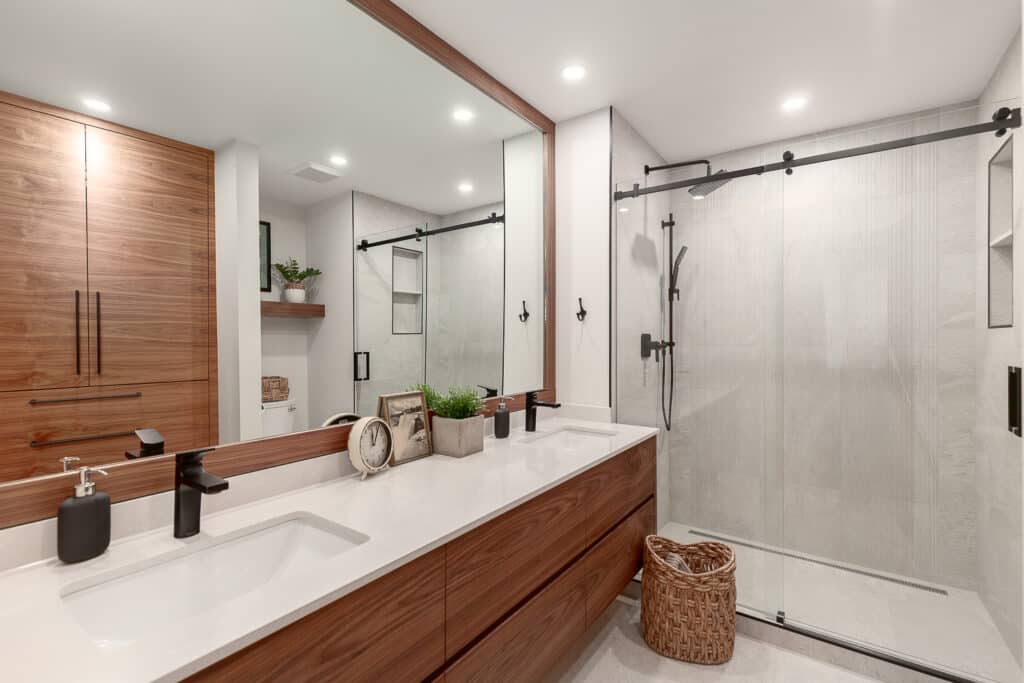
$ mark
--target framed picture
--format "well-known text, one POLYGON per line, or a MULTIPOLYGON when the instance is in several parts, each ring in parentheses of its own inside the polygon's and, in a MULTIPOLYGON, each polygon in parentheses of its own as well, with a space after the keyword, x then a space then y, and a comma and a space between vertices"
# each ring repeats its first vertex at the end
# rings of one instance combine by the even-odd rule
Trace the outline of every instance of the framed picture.
POLYGON ((271 224, 266 221, 259 221, 259 228, 260 280, 260 292, 268 292, 272 291, 271 275, 271 224))
POLYGON ((393 432, 394 452, 391 464, 396 465, 430 455, 432 448, 428 410, 424 393, 418 391, 383 395, 379 398, 378 405, 379 416, 387 422, 393 432))

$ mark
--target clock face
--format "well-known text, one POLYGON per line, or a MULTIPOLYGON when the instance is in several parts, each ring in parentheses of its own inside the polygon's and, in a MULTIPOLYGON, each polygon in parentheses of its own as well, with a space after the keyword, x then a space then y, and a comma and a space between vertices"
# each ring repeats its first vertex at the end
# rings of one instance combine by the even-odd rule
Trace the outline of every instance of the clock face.
POLYGON ((382 421, 376 420, 364 429, 361 435, 359 447, 364 462, 372 469, 378 469, 384 466, 387 462, 391 453, 391 433, 382 421))

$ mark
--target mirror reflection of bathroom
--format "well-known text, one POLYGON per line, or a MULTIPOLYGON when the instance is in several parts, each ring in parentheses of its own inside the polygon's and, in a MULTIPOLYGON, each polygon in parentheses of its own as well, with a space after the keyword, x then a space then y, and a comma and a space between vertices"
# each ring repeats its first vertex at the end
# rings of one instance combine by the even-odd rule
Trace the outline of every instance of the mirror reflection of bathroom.
POLYGON ((988 163, 988 180, 989 186, 988 211, 988 328, 1009 327, 1013 325, 1013 145, 1013 136, 1008 136, 988 163))

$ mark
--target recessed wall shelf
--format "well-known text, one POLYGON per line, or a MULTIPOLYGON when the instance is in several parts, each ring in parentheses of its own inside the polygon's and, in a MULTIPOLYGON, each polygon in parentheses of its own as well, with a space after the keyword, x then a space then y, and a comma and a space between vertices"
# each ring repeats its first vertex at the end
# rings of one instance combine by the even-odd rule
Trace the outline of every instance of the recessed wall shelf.
POLYGON ((261 301, 261 316, 266 317, 293 318, 325 318, 325 305, 321 304, 299 303, 295 303, 272 301, 261 301))
POLYGON ((989 246, 992 248, 1007 247, 1012 246, 1013 242, 1013 229, 993 238, 989 246))
POLYGON ((395 294, 413 296, 422 296, 422 291, 413 290, 393 289, 393 293, 395 294))

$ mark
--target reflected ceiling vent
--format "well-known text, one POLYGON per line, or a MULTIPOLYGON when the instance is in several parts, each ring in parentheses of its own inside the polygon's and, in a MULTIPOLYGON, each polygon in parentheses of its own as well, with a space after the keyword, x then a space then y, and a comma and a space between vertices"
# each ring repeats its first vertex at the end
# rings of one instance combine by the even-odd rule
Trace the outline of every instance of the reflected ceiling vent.
POLYGON ((325 183, 340 177, 340 173, 336 170, 330 167, 311 162, 306 162, 292 169, 290 173, 300 178, 317 183, 325 183))

